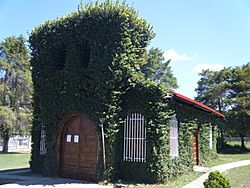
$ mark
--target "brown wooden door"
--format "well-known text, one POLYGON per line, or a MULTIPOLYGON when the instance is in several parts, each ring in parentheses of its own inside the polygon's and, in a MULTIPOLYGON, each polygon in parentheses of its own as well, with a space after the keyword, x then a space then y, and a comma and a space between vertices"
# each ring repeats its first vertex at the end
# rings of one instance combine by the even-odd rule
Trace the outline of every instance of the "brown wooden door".
POLYGON ((68 121, 65 125, 64 129, 62 133, 62 140, 61 145, 62 143, 61 156, 61 166, 60 168, 62 177, 73 178, 87 180, 96 180, 96 174, 97 152, 97 144, 98 136, 96 126, 93 122, 88 119, 84 117, 77 116, 68 121))
POLYGON ((199 163, 199 149, 198 140, 198 136, 199 132, 198 134, 198 129, 194 129, 192 133, 192 155, 193 163, 196 165, 200 164, 199 163))

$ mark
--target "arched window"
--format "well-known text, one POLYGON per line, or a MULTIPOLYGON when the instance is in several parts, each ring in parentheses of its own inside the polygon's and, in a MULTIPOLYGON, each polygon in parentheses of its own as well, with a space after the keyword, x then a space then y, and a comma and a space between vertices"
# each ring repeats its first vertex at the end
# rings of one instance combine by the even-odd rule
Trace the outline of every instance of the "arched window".
POLYGON ((146 133, 145 120, 143 115, 138 113, 133 113, 131 114, 125 118, 124 127, 124 145, 123 160, 129 162, 146 162, 146 133))
POLYGON ((40 140, 40 155, 46 155, 46 151, 45 140, 46 135, 44 129, 44 125, 41 125, 40 140))
POLYGON ((211 124, 210 125, 210 133, 209 144, 209 148, 212 149, 213 147, 213 128, 211 124))
POLYGON ((170 156, 173 157, 177 157, 179 155, 178 146, 178 122, 176 116, 173 116, 170 121, 170 156))
POLYGON ((89 64, 90 60, 90 55, 91 53, 89 44, 86 40, 82 45, 80 49, 83 49, 81 52, 80 56, 83 62, 82 61, 82 66, 85 68, 87 68, 89 64))
MULTIPOLYGON (((65 57, 62 53, 62 60, 64 57, 65 62, 65 68, 66 70, 70 70, 79 71, 77 74, 81 74, 82 73, 81 71, 87 69, 89 65, 91 57, 91 49, 89 44, 87 40, 82 40, 78 41, 74 41, 70 44, 68 44, 65 52, 65 57)), ((60 52, 63 53, 63 51, 60 52)))
POLYGON ((64 68, 66 60, 66 56, 67 48, 63 42, 57 42, 59 43, 55 44, 56 46, 52 51, 51 53, 53 53, 52 60, 54 65, 53 65, 57 71, 62 71, 64 68))

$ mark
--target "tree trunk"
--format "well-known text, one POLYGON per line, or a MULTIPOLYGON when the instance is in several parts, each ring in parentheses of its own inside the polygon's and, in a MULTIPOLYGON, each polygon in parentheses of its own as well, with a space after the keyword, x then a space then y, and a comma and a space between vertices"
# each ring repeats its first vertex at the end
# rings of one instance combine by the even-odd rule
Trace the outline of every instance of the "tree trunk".
POLYGON ((245 149, 244 138, 244 136, 241 136, 241 148, 244 149, 245 149))
POLYGON ((9 139, 9 135, 7 132, 5 135, 4 133, 3 142, 3 148, 2 152, 4 153, 8 153, 8 147, 9 139))

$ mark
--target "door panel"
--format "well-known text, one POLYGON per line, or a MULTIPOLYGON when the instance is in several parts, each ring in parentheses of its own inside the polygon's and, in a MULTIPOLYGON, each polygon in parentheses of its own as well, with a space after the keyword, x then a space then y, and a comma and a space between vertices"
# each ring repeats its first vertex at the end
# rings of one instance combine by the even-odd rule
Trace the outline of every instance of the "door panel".
POLYGON ((80 170, 79 177, 82 179, 94 180, 96 179, 95 175, 96 175, 97 152, 97 143, 98 137, 96 129, 96 125, 88 119, 82 119, 82 121, 85 126, 82 127, 82 132, 84 132, 83 136, 82 134, 82 139, 80 149, 80 156, 79 160, 80 164, 80 170))
POLYGON ((200 164, 199 163, 199 152, 198 137, 198 129, 194 129, 192 133, 192 153, 193 163, 196 165, 200 164))
POLYGON ((98 135, 96 129, 96 125, 88 119, 83 117, 77 116, 66 123, 64 129, 62 133, 61 166, 60 165, 61 172, 61 176, 69 178, 73 178, 87 180, 96 180, 96 174, 97 152, 97 145, 98 135))
POLYGON ((79 167, 78 162, 79 162, 78 158, 79 148, 79 144, 74 142, 74 135, 79 135, 80 131, 80 118, 76 118, 66 124, 65 129, 63 132, 63 144, 62 153, 63 161, 61 169, 62 175, 63 177, 72 178, 77 178, 78 176, 79 167))

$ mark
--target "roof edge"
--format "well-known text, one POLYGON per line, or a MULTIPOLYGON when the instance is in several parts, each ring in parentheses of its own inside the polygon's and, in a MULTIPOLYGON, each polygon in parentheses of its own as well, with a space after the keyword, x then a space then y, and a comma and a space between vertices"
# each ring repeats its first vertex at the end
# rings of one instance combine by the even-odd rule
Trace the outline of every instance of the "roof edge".
POLYGON ((199 108, 204 109, 202 110, 208 111, 222 118, 226 118, 224 117, 226 116, 221 113, 213 109, 212 108, 205 105, 199 102, 185 96, 176 92, 171 92, 172 95, 177 98, 182 100, 187 103, 190 103, 198 107, 199 108))

